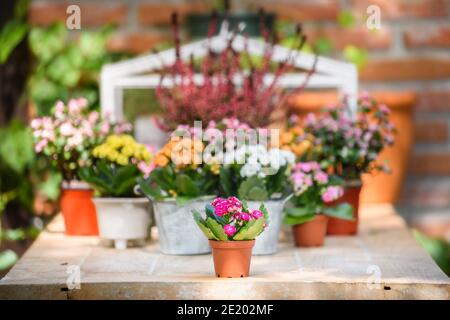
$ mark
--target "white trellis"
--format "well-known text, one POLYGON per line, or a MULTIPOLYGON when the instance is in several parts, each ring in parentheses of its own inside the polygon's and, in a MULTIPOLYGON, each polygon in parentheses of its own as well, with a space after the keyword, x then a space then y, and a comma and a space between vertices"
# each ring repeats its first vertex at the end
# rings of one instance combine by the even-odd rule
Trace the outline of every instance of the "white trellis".
MULTIPOLYGON (((159 74, 141 75, 160 69, 165 65, 172 65, 175 61, 175 49, 173 48, 156 54, 150 54, 120 62, 103 66, 101 74, 101 109, 103 114, 108 113, 113 121, 123 119, 123 90, 134 88, 156 88, 160 82, 159 74)), ((340 94, 348 95, 351 110, 356 110, 358 83, 358 73, 354 64, 323 57, 318 57, 316 62, 315 71, 308 81, 306 88, 328 88, 337 89, 340 94)), ((198 58, 204 57, 208 52, 208 46, 217 52, 225 49, 230 34, 225 24, 219 34, 209 39, 205 39, 181 46, 180 51, 181 59, 198 58)), ((276 45, 273 49, 272 58, 274 62, 288 61, 292 66, 306 70, 311 70, 316 57, 312 54, 297 52, 293 55, 289 48, 276 45)), ((266 44, 262 41, 254 39, 247 39, 243 36, 237 35, 232 43, 234 50, 242 52, 247 48, 251 55, 262 56, 266 44)), ((296 88, 304 82, 306 75, 302 73, 290 73, 282 76, 278 81, 278 85, 285 88, 296 88)), ((173 81, 169 78, 164 78, 162 85, 171 86, 173 81)), ((203 80, 201 75, 195 75, 195 81, 200 84, 203 80)), ((273 75, 267 74, 265 80, 269 84, 273 75)), ((241 79, 236 78, 234 82, 238 85, 241 79)))

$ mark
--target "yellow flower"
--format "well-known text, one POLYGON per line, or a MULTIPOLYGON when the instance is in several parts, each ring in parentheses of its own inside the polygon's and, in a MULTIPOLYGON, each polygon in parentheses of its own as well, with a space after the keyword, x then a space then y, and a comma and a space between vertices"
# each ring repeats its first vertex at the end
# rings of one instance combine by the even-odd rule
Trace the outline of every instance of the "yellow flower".
POLYGON ((128 165, 128 161, 129 162, 127 157, 123 155, 119 155, 117 158, 116 162, 120 165, 124 166, 128 165))
POLYGON ((177 192, 174 190, 169 190, 169 194, 173 197, 176 197, 177 196, 177 192))
POLYGON ((212 165, 211 166, 211 172, 215 175, 219 175, 220 171, 220 166, 221 168, 220 164, 216 163, 212 165))

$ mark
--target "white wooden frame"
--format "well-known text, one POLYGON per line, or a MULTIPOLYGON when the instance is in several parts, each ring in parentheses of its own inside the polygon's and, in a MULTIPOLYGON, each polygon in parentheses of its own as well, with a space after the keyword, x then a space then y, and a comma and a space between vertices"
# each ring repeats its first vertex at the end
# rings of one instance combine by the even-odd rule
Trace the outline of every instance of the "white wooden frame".
MULTIPOLYGON (((100 95, 102 113, 110 116, 113 121, 123 119, 123 90, 133 88, 156 88, 161 80, 159 74, 145 75, 139 75, 157 70, 166 65, 172 65, 175 60, 175 50, 174 48, 155 54, 151 54, 112 64, 104 65, 101 72, 100 95)), ((356 106, 358 86, 358 76, 357 69, 354 64, 318 56, 314 73, 310 78, 306 88, 336 88, 340 94, 348 95, 350 107, 352 111, 356 110, 356 106)), ((207 54, 208 46, 219 52, 225 49, 230 34, 224 25, 220 33, 210 39, 205 39, 181 46, 180 53, 182 59, 189 59, 191 55, 195 58, 201 58, 207 54)), ((310 71, 315 61, 315 55, 302 52, 293 53, 288 48, 276 45, 273 49, 272 58, 274 62, 280 62, 288 60, 292 66, 310 71)), ((235 51, 244 51, 246 45, 250 54, 260 56, 264 53, 265 42, 254 39, 247 39, 241 35, 237 35, 232 44, 235 51)), ((290 73, 281 77, 278 82, 281 87, 288 88, 295 88, 302 84, 305 78, 305 74, 297 73, 290 73)), ((163 79, 163 85, 172 86, 172 81, 168 78, 163 79)), ((195 82, 202 83, 201 75, 195 75, 195 82)), ((273 75, 266 75, 265 81, 269 84, 273 75)), ((235 83, 239 85, 240 79, 236 78, 235 83)))

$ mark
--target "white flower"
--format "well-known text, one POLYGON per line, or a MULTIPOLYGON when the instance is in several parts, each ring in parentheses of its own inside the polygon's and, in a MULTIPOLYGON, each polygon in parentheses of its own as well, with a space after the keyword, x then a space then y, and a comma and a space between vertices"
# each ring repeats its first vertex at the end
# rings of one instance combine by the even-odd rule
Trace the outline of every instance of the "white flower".
POLYGON ((260 172, 261 168, 261 165, 257 163, 256 164, 252 164, 248 163, 242 167, 240 171, 240 175, 243 177, 250 177, 256 175, 260 172))

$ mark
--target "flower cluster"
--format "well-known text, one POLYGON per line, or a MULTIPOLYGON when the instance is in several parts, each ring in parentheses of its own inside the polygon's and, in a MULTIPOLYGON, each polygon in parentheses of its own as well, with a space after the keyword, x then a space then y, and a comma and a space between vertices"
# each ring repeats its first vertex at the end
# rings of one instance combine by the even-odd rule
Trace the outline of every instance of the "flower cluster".
POLYGON ((313 114, 309 114, 304 121, 305 131, 314 136, 314 156, 321 163, 322 167, 332 168, 334 172, 347 179, 359 179, 361 174, 375 169, 385 171, 389 169, 384 165, 377 164, 375 160, 384 148, 393 144, 395 129, 389 118, 390 111, 388 107, 378 103, 367 95, 363 94, 358 101, 358 111, 355 118, 350 117, 349 107, 346 101, 332 109, 328 110, 324 115, 317 117, 313 114))
POLYGON ((109 135, 104 143, 94 148, 92 153, 95 158, 104 159, 112 163, 122 166, 126 166, 130 164, 137 165, 138 169, 146 176, 148 176, 152 169, 150 148, 142 144, 136 142, 132 136, 128 135, 109 135))
POLYGON ((289 179, 293 189, 295 197, 304 197, 305 202, 318 203, 323 202, 328 203, 338 199, 343 195, 343 188, 338 185, 334 185, 328 174, 322 170, 319 163, 310 161, 312 162, 301 162, 296 164, 293 168, 289 179))
POLYGON ((244 178, 247 177, 257 176, 260 178, 265 178, 266 176, 275 174, 284 166, 292 165, 295 161, 295 156, 292 152, 275 148, 268 148, 263 145, 260 144, 256 145, 245 145, 239 148, 233 153, 225 153, 225 164, 233 164, 231 163, 243 164, 240 170, 240 176, 244 178))
POLYGON ((67 105, 60 101, 55 104, 52 116, 47 116, 36 118, 31 121, 35 145, 35 152, 39 154, 43 154, 50 158, 52 162, 59 170, 62 174, 65 180, 77 179, 77 171, 80 167, 90 165, 92 149, 97 145, 103 142, 107 135, 114 133, 118 134, 131 132, 132 128, 129 123, 123 122, 114 124, 95 111, 90 112, 87 108, 88 103, 85 98, 71 99, 67 105))
POLYGON ((299 123, 298 116, 294 115, 289 118, 288 123, 288 129, 281 134, 280 141, 281 149, 293 152, 298 160, 299 160, 311 150, 312 145, 312 141, 314 138, 311 134, 307 134, 299 123))
MULTIPOLYGON (((228 237, 233 237, 240 228, 241 228, 247 223, 252 220, 257 220, 264 217, 263 211, 259 210, 246 209, 238 198, 232 196, 227 198, 216 198, 211 204, 214 208, 214 214, 218 217, 224 220, 223 230, 228 237)), ((265 224, 262 226, 265 227, 265 224)))

